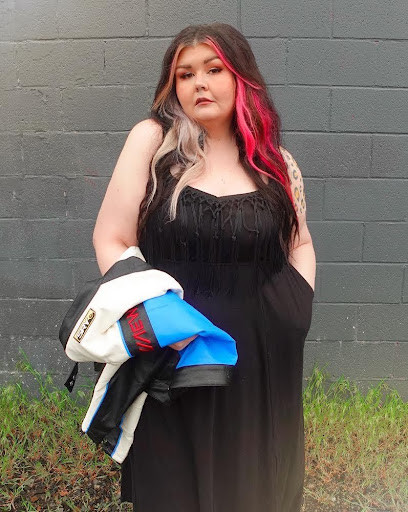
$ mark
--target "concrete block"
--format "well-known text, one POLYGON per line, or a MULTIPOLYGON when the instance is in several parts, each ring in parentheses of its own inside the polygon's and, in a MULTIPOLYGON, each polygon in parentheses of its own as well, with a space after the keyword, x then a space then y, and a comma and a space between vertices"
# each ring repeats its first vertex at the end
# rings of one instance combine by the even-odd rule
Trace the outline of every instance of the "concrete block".
POLYGON ((401 290, 403 275, 403 269, 401 265, 373 264, 321 264, 321 301, 325 302, 344 303, 350 302, 359 303, 379 303, 383 302, 387 303, 398 304, 401 299, 401 290))
POLYGON ((339 370, 352 380, 386 378, 392 378, 394 367, 394 348, 393 343, 382 342, 372 343, 358 341, 356 342, 345 342, 341 343, 340 354, 341 358, 337 366, 339 370))
POLYGON ((368 341, 408 341, 408 304, 368 304, 358 306, 358 319, 357 328, 359 340, 368 341))
POLYGON ((363 226, 361 223, 333 221, 311 221, 308 225, 312 237, 317 259, 319 262, 332 261, 361 261, 363 234, 363 226))
POLYGON ((18 44, 16 52, 16 61, 19 71, 19 81, 22 86, 70 86, 104 84, 104 42, 100 40, 86 41, 70 41, 31 41, 18 44))
POLYGON ((394 360, 394 348, 392 343, 366 343, 351 341, 344 342, 306 342, 305 347, 305 356, 304 373, 311 376, 314 365, 317 364, 320 369, 325 369, 335 380, 342 375, 353 381, 360 379, 390 378, 393 376, 394 360))
MULTIPOLYGON (((4 371, 0 371, 0 387, 8 385, 18 384, 28 396, 34 399, 40 399, 41 395, 40 386, 35 377, 30 372, 10 372, 6 370, 4 371)), ((89 400, 95 381, 95 372, 92 374, 78 374, 76 384, 73 392, 70 396, 70 399, 86 408, 89 404, 89 400), (80 398, 76 392, 80 390, 86 392, 86 398, 80 398)), ((52 379, 51 390, 58 389, 65 390, 64 383, 69 375, 61 374, 51 374, 47 373, 52 379)))
POLYGON ((56 176, 68 176, 80 174, 75 147, 76 134, 44 132, 45 133, 23 133, 23 147, 25 174, 31 176, 39 176, 43 175, 56 176))
POLYGON ((325 187, 324 219, 340 220, 377 221, 405 221, 408 209, 408 180, 388 179, 327 179, 325 187))
POLYGON ((58 253, 62 255, 65 258, 72 258, 87 259, 96 257, 92 242, 92 238, 95 221, 93 220, 77 220, 68 220, 67 222, 61 223, 60 230, 60 235, 58 249, 58 253))
POLYGON ((101 204, 105 194, 109 179, 107 178, 92 177, 87 176, 70 179, 67 189, 67 214, 68 218, 79 218, 96 220, 101 204))
MULTIPOLYGON (((378 44, 378 53, 376 78, 373 84, 381 86, 396 87, 408 87, 408 67, 406 64, 406 56, 408 52, 408 40, 403 41, 380 41, 378 44)), ((407 15, 408 13, 408 9, 406 9, 407 15)), ((406 39, 406 34, 404 38, 406 39)))
POLYGON ((15 14, 13 9, 11 9, 12 2, 9 0, 2 0, 0 3, 0 41, 5 41, 10 42, 14 38, 15 32, 15 14))
POLYGON ((304 377, 308 377, 312 375, 315 364, 322 372, 328 372, 331 376, 335 376, 338 369, 338 363, 340 359, 340 351, 341 343, 336 341, 327 342, 329 341, 322 342, 310 341, 306 341, 304 349, 304 362, 303 366, 304 370, 304 377))
MULTIPOLYGON (((400 378, 402 379, 386 379, 385 383, 387 387, 388 390, 395 390, 399 395, 404 402, 408 401, 408 379, 404 378, 400 378)), ((385 510, 384 512, 390 512, 386 510, 385 510)), ((378 380, 379 384, 380 380, 378 380)))
POLYGON ((304 178, 304 187, 306 202, 306 214, 308 220, 320 220, 322 217, 323 208, 324 188, 324 181, 316 179, 304 178))
POLYGON ((58 2, 57 11, 57 22, 59 30, 59 36, 66 39, 71 38, 137 37, 145 35, 145 4, 144 0, 110 0, 103 2, 89 2, 85 3, 78 0, 72 0, 69 2, 58 2))
POLYGON ((392 376, 396 378, 400 378, 408 380, 407 362, 408 360, 408 344, 404 341, 396 341, 392 343, 394 359, 393 372, 392 376))
POLYGON ((331 12, 330 4, 322 0, 311 0, 307 2, 300 2, 296 0, 290 0, 283 2, 276 0, 242 0, 241 7, 241 18, 243 33, 247 36, 261 36, 300 37, 330 37, 331 33, 331 12))
MULTIPOLYGON (((402 399, 402 400, 407 401, 408 397, 408 379, 393 379, 387 378, 384 379, 383 396, 392 390, 396 390, 402 399)), ((369 391, 380 386, 383 379, 379 378, 373 379, 366 379, 350 380, 351 383, 356 386, 359 392, 365 397, 369 391)), ((308 384, 310 377, 310 375, 304 378, 302 389, 305 390, 308 384)), ((333 377, 327 381, 326 386, 329 387, 333 383, 339 379, 333 377)), ((378 510, 378 512, 391 512, 389 509, 387 510, 378 510)), ((347 371, 345 376, 347 379, 347 371)))
POLYGON ((317 88, 313 87, 277 86, 269 86, 268 89, 282 122, 282 129, 286 131, 326 131, 329 129, 330 95, 330 88, 322 87, 317 88))
POLYGON ((405 133, 408 122, 408 110, 406 107, 408 100, 408 89, 358 88, 332 88, 332 104, 331 127, 331 131, 358 132, 364 132, 373 133, 377 132, 400 133, 405 133))
POLYGON ((312 321, 310 330, 306 339, 316 341, 356 341, 356 329, 357 321, 356 312, 357 310, 355 305, 341 304, 330 304, 314 303, 313 308, 312 321))
POLYGON ((2 258, 32 258, 43 259, 58 258, 66 260, 72 258, 85 259, 94 258, 95 254, 92 245, 92 236, 95 220, 79 220, 81 219, 63 221, 56 219, 23 220, 17 219, 0 219, 0 227, 2 234, 2 258))
POLYGON ((8 219, 2 218, 0 221, 1 243, 1 252, 0 256, 3 258, 24 257, 27 255, 26 239, 24 233, 23 228, 25 221, 21 219, 8 219))
POLYGON ((408 262, 408 222, 390 223, 376 223, 372 222, 365 224, 364 243, 363 260, 377 262, 408 262))
POLYGON ((57 0, 18 0, 13 2, 13 6, 11 10, 11 21, 12 25, 11 34, 13 39, 17 41, 39 39, 53 39, 58 38, 58 25, 56 22, 56 16, 57 0))
POLYGON ((25 361, 24 356, 19 351, 22 350, 33 368, 43 374, 47 373, 52 374, 68 375, 75 363, 67 357, 58 338, 26 336, 15 336, 3 336, 0 340, 1 351, 2 355, 0 364, 2 370, 19 371, 19 363, 25 361))
POLYGON ((57 250, 60 224, 57 219, 51 220, 34 220, 12 219, 4 219, 0 221, 0 227, 2 234, 2 257, 11 259, 30 258, 54 258, 59 256, 57 250))
POLYGON ((248 39, 250 44, 260 71, 266 83, 272 85, 286 83, 286 43, 284 39, 248 39))
POLYGON ((8 261, 0 260, 1 289, 0 293, 2 297, 15 299, 26 298, 31 298, 36 299, 43 298, 48 299, 71 298, 73 293, 73 281, 71 267, 66 261, 47 260, 43 261, 11 260, 8 261))
MULTIPOLYGON (((1 66, 0 83, 0 87, 6 89, 10 89, 17 86, 18 81, 17 72, 17 68, 14 56, 15 54, 15 49, 16 45, 12 42, 0 42, 0 58, 1 66)), ((1 21, 0 23, 0 33, 1 31, 1 21)), ((0 17, 1 15, 1 6, 0 8, 0 17)))
POLYGON ((21 217, 23 213, 23 204, 22 200, 23 188, 23 183, 21 178, 17 177, 0 177, 0 218, 14 218, 21 217))
POLYGON ((66 179, 61 177, 28 177, 24 179, 23 185, 22 198, 23 205, 22 209, 26 218, 60 218, 64 219, 66 216, 66 193, 68 184, 66 179))
POLYGON ((73 261, 72 264, 73 269, 74 289, 74 295, 78 294, 87 281, 90 281, 99 278, 101 275, 96 259, 88 261, 73 261))
POLYGON ((0 176, 21 176, 24 171, 24 166, 22 149, 21 136, 7 133, 2 133, 0 136, 0 153, 2 156, 0 166, 0 176))
POLYGON ((148 34, 151 36, 173 36, 188 25, 218 22, 237 26, 238 20, 238 9, 237 0, 222 0, 217 2, 216 0, 198 0, 192 3, 181 0, 175 0, 171 2, 163 2, 159 0, 149 0, 148 19, 148 34))
POLYGON ((0 104, 0 131, 4 131, 18 133, 28 130, 38 131, 57 130, 62 129, 60 91, 53 88, 22 88, 11 90, 3 90, 1 94, 2 100, 0 104))
POLYGON ((308 133, 295 132, 286 134, 287 143, 299 166, 303 176, 320 178, 327 177, 368 177, 370 173, 371 135, 367 134, 327 133, 308 133))
POLYGON ((395 0, 392 2, 373 2, 366 0, 359 2, 352 0, 334 0, 333 7, 333 33, 334 37, 353 38, 406 39, 407 31, 408 5, 404 0, 395 0))
POLYGON ((73 177, 81 176, 111 176, 128 133, 122 133, 28 133, 23 135, 24 166, 26 175, 45 175, 73 177))
POLYGON ((159 39, 117 39, 105 41, 105 74, 104 83, 111 85, 121 85, 125 84, 132 85, 144 85, 149 84, 155 87, 158 82, 160 76, 164 54, 171 41, 169 38, 159 39))
POLYGON ((152 98, 150 90, 145 86, 136 86, 96 87, 80 87, 73 89, 66 89, 62 91, 64 128, 68 130, 99 131, 130 130, 136 123, 149 116, 152 98))
POLYGON ((374 134, 373 139, 373 150, 371 176, 376 177, 393 178, 407 178, 408 174, 408 135, 384 135, 374 134))
POLYGON ((38 300, 30 299, 0 299, 0 324, 2 327, 2 336, 6 337, 14 335, 25 336, 43 336, 57 338, 61 322, 69 307, 72 301, 62 300, 48 300, 42 299, 38 300))
POLYGON ((128 135, 128 131, 121 133, 77 133, 75 140, 75 148, 78 171, 81 175, 94 176, 105 176, 110 178, 126 140, 128 135))
POLYGON ((353 86, 360 85, 371 86, 376 83, 378 43, 368 41, 358 41, 326 39, 289 39, 288 44, 288 82, 294 84, 327 85, 349 85, 353 86))

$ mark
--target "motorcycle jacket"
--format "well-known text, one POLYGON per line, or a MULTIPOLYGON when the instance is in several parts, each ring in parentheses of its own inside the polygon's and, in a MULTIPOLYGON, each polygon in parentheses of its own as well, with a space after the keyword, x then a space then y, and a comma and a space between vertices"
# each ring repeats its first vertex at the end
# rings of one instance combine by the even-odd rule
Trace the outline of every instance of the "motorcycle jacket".
POLYGON ((175 279, 165 272, 153 268, 144 259, 139 247, 129 247, 103 277, 86 283, 74 300, 61 325, 59 337, 68 357, 76 362, 91 361, 105 364, 95 385, 91 401, 81 427, 96 444, 101 444, 105 452, 118 462, 123 462, 133 441, 134 433, 148 395, 162 402, 167 402, 190 387, 228 385, 237 357, 235 340, 183 299, 183 289, 175 279), (180 351, 173 350, 169 345, 193 336, 198 336, 180 351))

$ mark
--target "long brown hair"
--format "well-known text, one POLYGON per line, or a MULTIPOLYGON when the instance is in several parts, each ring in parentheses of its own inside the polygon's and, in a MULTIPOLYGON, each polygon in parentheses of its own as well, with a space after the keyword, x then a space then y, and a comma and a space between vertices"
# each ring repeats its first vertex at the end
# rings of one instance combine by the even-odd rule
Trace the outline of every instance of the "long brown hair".
POLYGON ((187 26, 174 37, 163 58, 161 75, 156 90, 150 116, 161 125, 163 133, 163 141, 152 160, 146 195, 140 207, 137 235, 138 240, 146 223, 147 217, 160 203, 165 181, 169 176, 170 169, 176 169, 176 176, 178 180, 170 199, 169 215, 170 221, 175 218, 178 198, 183 188, 200 175, 205 168, 206 157, 204 151, 204 144, 207 134, 205 129, 185 114, 177 98, 175 87, 175 69, 179 53, 183 48, 203 43, 209 44, 228 68, 234 75, 236 82, 235 110, 232 120, 232 127, 239 153, 240 163, 265 197, 269 200, 278 218, 280 244, 286 257, 288 257, 292 235, 298 234, 299 226, 290 185, 287 167, 280 150, 281 134, 281 121, 263 79, 248 41, 237 29, 230 25, 222 23, 187 26), (273 186, 266 184, 261 177, 261 173, 267 175, 273 186))

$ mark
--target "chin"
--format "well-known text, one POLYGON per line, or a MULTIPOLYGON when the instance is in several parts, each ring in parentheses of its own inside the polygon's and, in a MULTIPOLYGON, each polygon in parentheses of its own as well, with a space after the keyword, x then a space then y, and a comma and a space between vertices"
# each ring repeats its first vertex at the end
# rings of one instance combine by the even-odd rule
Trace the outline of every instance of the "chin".
POLYGON ((221 120, 221 116, 213 113, 207 112, 209 113, 203 113, 200 115, 195 115, 194 117, 197 121, 202 120, 208 121, 213 120, 221 120))

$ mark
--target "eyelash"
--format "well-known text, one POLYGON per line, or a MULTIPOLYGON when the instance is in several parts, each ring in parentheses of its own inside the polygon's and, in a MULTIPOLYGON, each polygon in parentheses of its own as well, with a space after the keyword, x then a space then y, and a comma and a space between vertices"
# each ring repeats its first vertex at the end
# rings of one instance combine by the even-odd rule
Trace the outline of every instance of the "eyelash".
MULTIPOLYGON (((211 68, 209 71, 209 72, 214 71, 216 71, 215 75, 216 74, 217 74, 223 70, 220 68, 211 68)), ((186 75, 191 75, 191 73, 186 73, 179 76, 181 77, 179 78, 183 79, 187 79, 189 77, 186 75)))

